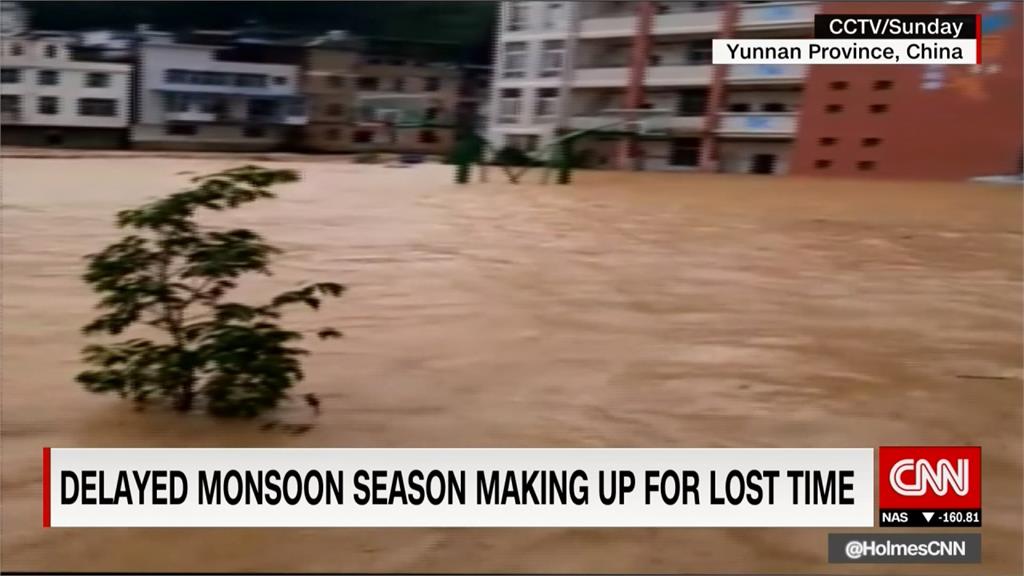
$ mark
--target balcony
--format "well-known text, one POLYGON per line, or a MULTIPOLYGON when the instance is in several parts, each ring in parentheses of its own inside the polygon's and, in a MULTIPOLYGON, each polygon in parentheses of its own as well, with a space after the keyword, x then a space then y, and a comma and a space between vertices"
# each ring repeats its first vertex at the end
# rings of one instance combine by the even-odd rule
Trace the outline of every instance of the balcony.
POLYGON ((741 7, 737 25, 741 29, 782 28, 801 28, 813 26, 813 19, 819 8, 818 2, 775 2, 762 4, 746 5, 741 7))
POLYGON ((718 129, 718 133, 724 135, 750 136, 771 138, 790 137, 796 132, 796 121, 797 115, 793 113, 727 113, 721 115, 718 129))
MULTIPOLYGON (((704 127, 704 116, 663 116, 661 117, 652 117, 638 120, 647 131, 698 132, 704 127)), ((620 116, 608 116, 595 113, 571 116, 568 121, 568 128, 575 130, 589 130, 600 129, 615 130, 622 129, 614 125, 625 120, 620 116)))
MULTIPOLYGON (((720 25, 722 11, 710 11, 708 12, 685 12, 661 14, 655 16, 652 26, 652 32, 655 35, 704 33, 717 31, 720 25)), ((633 14, 622 16, 588 18, 581 20, 579 38, 594 38, 631 37, 636 33, 637 17, 633 14)))
POLYGON ((734 64, 729 67, 727 78, 729 83, 756 84, 802 83, 806 77, 808 66, 802 64, 734 64))
POLYGON ((707 85, 711 83, 712 65, 664 65, 662 66, 653 66, 646 69, 645 86, 680 86, 707 85))
MULTIPOLYGON (((712 67, 708 65, 665 65, 647 67, 644 86, 698 86, 711 84, 712 67)), ((628 81, 628 67, 620 67, 596 68, 577 68, 572 86, 581 88, 596 87, 624 87, 628 81)))
POLYGON ((199 110, 187 109, 180 111, 165 111, 164 115, 165 121, 186 122, 214 122, 218 120, 218 114, 211 112, 204 112, 199 110))

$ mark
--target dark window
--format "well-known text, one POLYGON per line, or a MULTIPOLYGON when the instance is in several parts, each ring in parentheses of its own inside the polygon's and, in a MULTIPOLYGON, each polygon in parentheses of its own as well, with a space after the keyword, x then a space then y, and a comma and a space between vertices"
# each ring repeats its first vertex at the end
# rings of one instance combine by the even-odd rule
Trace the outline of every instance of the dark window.
MULTIPOLYGON (((262 88, 267 86, 267 76, 260 74, 236 74, 234 80, 234 85, 240 87, 251 87, 262 88)), ((222 76, 216 73, 209 73, 210 76, 209 81, 204 81, 203 83, 218 85, 223 83, 213 76, 222 76)))
POLYGON ((51 70, 39 70, 37 76, 37 84, 45 86, 53 86, 59 84, 59 75, 57 71, 51 70))
POLYGON ((816 169, 825 169, 829 168, 833 164, 831 160, 824 159, 816 160, 814 165, 816 169))
POLYGON ((361 90, 374 91, 378 90, 379 86, 379 82, 378 78, 374 77, 360 77, 357 82, 358 88, 361 90))
POLYGON ((875 114, 887 112, 888 108, 888 104, 872 104, 869 108, 870 112, 875 114))
POLYGON ((64 144, 64 137, 62 132, 56 131, 48 131, 45 135, 45 139, 46 145, 51 146, 60 146, 64 144))
POLYGON ((21 80, 21 69, 15 68, 2 68, 0 71, 0 83, 6 84, 13 83, 19 83, 21 80))
POLYGON ((23 48, 22 44, 18 43, 12 43, 10 46, 10 52, 11 56, 21 56, 23 53, 23 48))
POLYGON ((888 90, 892 88, 893 82, 888 80, 879 80, 874 82, 873 87, 876 91, 888 90))
POLYGON ((78 115, 83 116, 113 117, 117 115, 117 101, 113 99, 93 98, 80 98, 78 101, 78 115))
POLYGON ((273 79, 273 83, 276 85, 285 85, 287 82, 287 78, 282 76, 274 76, 273 79))
POLYGON ((325 139, 334 141, 340 139, 340 133, 338 129, 334 128, 330 128, 324 131, 324 135, 325 139))
POLYGON ((419 141, 422 143, 436 143, 438 140, 436 133, 432 130, 421 130, 419 133, 419 141))
POLYGON ((741 113, 750 112, 750 105, 747 103, 734 103, 729 105, 728 112, 741 113))
POLYGON ((707 90, 684 90, 678 93, 676 116, 702 116, 706 113, 707 101, 707 90))
POLYGON ((669 164, 677 166, 689 166, 693 167, 697 166, 699 162, 700 144, 700 138, 676 138, 671 141, 670 149, 669 164))
POLYGON ((271 118, 277 114, 278 109, 277 102, 273 100, 257 98, 247 100, 247 115, 250 120, 262 121, 271 118))
POLYGON ((335 103, 331 103, 326 106, 326 114, 330 116, 338 117, 342 116, 343 112, 343 108, 341 104, 335 103))
POLYGON ((191 136, 197 134, 197 128, 195 125, 187 124, 170 124, 165 127, 165 133, 169 135, 191 136))
POLYGON ((688 48, 687 63, 693 65, 710 64, 712 60, 712 39, 703 39, 690 42, 688 48))
POLYGON ((437 120, 440 110, 438 107, 429 107, 425 110, 424 117, 425 120, 437 120))
POLYGON ((848 82, 844 81, 834 81, 829 84, 830 89, 838 91, 845 90, 848 86, 848 82))
POLYGON ((187 70, 175 69, 168 69, 164 71, 164 81, 167 83, 189 83, 189 74, 187 70))
POLYGON ((762 103, 761 110, 764 112, 786 112, 786 105, 782 103, 772 102, 762 103))
POLYGON ((247 126, 243 128, 242 133, 244 137, 249 138, 262 138, 266 136, 266 131, 263 127, 257 126, 247 126))
POLYGON ((21 97, 17 95, 0 95, 0 112, 9 113, 19 113, 21 109, 21 97))
POLYGON ((879 145, 882 139, 875 137, 869 137, 862 139, 862 145, 865 147, 874 147, 879 145))
POLYGON ((405 82, 403 78, 395 78, 392 83, 393 91, 398 92, 403 92, 405 89, 405 82))
POLYGON ((833 137, 823 137, 819 139, 819 144, 823 146, 831 146, 836 143, 837 139, 833 137))
POLYGON ((44 54, 46 58, 56 58, 57 54, 57 47, 51 44, 45 46, 44 54))
POLYGON ((109 86, 110 82, 110 77, 108 73, 95 72, 87 73, 85 83, 86 87, 95 88, 104 88, 109 86))
POLYGON ((875 168, 875 161, 858 161, 857 166, 858 170, 865 171, 871 170, 875 168))
POLYGON ((39 114, 50 115, 54 115, 59 113, 59 102, 57 97, 51 96, 41 96, 37 102, 37 110, 39 114))
POLYGON ((373 138, 373 132, 366 130, 358 130, 353 133, 352 139, 354 143, 368 143, 372 142, 373 138))
POLYGON ((337 75, 331 75, 327 77, 327 82, 330 88, 340 88, 344 86, 344 77, 337 75))
POLYGON ((660 66, 662 61, 662 56, 657 54, 653 54, 648 57, 648 66, 660 66))
POLYGON ((825 109, 827 113, 838 113, 843 110, 843 106, 840 104, 828 104, 825 109))
POLYGON ((424 80, 424 91, 436 91, 440 89, 440 79, 435 77, 425 77, 424 80))

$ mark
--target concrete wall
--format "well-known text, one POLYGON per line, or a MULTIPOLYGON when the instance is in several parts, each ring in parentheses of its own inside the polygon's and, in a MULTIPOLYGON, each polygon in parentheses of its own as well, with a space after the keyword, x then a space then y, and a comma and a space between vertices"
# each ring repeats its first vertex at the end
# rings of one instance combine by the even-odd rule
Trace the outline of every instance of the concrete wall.
POLYGON ((264 135, 259 137, 245 137, 243 125, 209 124, 195 124, 197 131, 195 135, 173 135, 166 132, 167 126, 163 124, 144 124, 131 126, 131 139, 134 147, 142 149, 190 150, 260 151, 277 149, 288 140, 289 134, 300 128, 279 126, 263 126, 264 135))

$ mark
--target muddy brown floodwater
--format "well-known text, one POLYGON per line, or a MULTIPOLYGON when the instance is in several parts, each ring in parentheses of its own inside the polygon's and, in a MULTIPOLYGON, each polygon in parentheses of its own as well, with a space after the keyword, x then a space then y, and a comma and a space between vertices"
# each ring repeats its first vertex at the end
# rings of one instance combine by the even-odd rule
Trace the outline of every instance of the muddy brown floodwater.
MULTIPOLYGON (((239 165, 243 159, 140 157, 3 160, 2 555, 7 570, 484 571, 657 571, 872 572, 872 567, 828 566, 824 529, 41 529, 41 446, 570 447, 869 447, 881 445, 966 444, 983 445, 984 564, 972 567, 930 566, 926 573, 1021 574, 1022 525, 1022 205, 1020 188, 961 184, 885 183, 659 174, 583 173, 572 187, 501 184, 451 185, 451 167, 431 165, 400 169, 333 162, 276 162, 302 171, 303 182, 282 188, 281 199, 241 210, 231 220, 258 229, 287 250, 266 292, 306 279, 341 280, 351 291, 319 316, 296 315, 298 326, 337 325, 347 338, 314 344, 303 389, 321 395, 325 411, 310 432, 297 436, 262 431, 254 423, 227 423, 157 412, 137 413, 113 397, 91 396, 72 381, 93 298, 79 280, 83 256, 116 237, 110 225, 113 212, 181 186, 185 171, 204 172, 239 165)), ((920 566, 876 566, 886 573, 923 573, 920 566)), ((284 417, 309 418, 297 408, 284 417)))

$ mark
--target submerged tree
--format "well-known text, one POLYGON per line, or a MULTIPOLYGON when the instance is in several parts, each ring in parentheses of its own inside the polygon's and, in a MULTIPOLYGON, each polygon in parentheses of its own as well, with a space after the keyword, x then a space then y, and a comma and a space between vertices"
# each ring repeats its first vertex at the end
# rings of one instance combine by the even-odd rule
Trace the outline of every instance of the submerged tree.
MULTIPOLYGON (((104 313, 83 328, 83 333, 118 335, 139 324, 161 333, 160 339, 136 338, 112 344, 86 346, 83 350, 84 360, 93 367, 76 377, 90 392, 113 392, 140 403, 158 399, 168 401, 182 413, 201 403, 214 416, 253 416, 277 406, 292 386, 303 378, 300 357, 309 352, 296 346, 303 334, 282 328, 278 323, 283 309, 296 303, 318 310, 323 297, 340 297, 344 286, 331 282, 314 283, 279 294, 265 305, 255 306, 227 300, 241 277, 249 273, 271 274, 269 267, 272 256, 281 252, 253 231, 245 229, 221 230, 200 226, 195 217, 202 210, 222 211, 274 196, 269 187, 299 179, 294 171, 245 166, 193 178, 194 187, 117 214, 117 226, 132 232, 100 252, 87 256, 88 266, 84 279, 101 297, 98 307, 104 313)), ((341 336, 334 328, 323 328, 316 334, 325 339, 341 336)))

